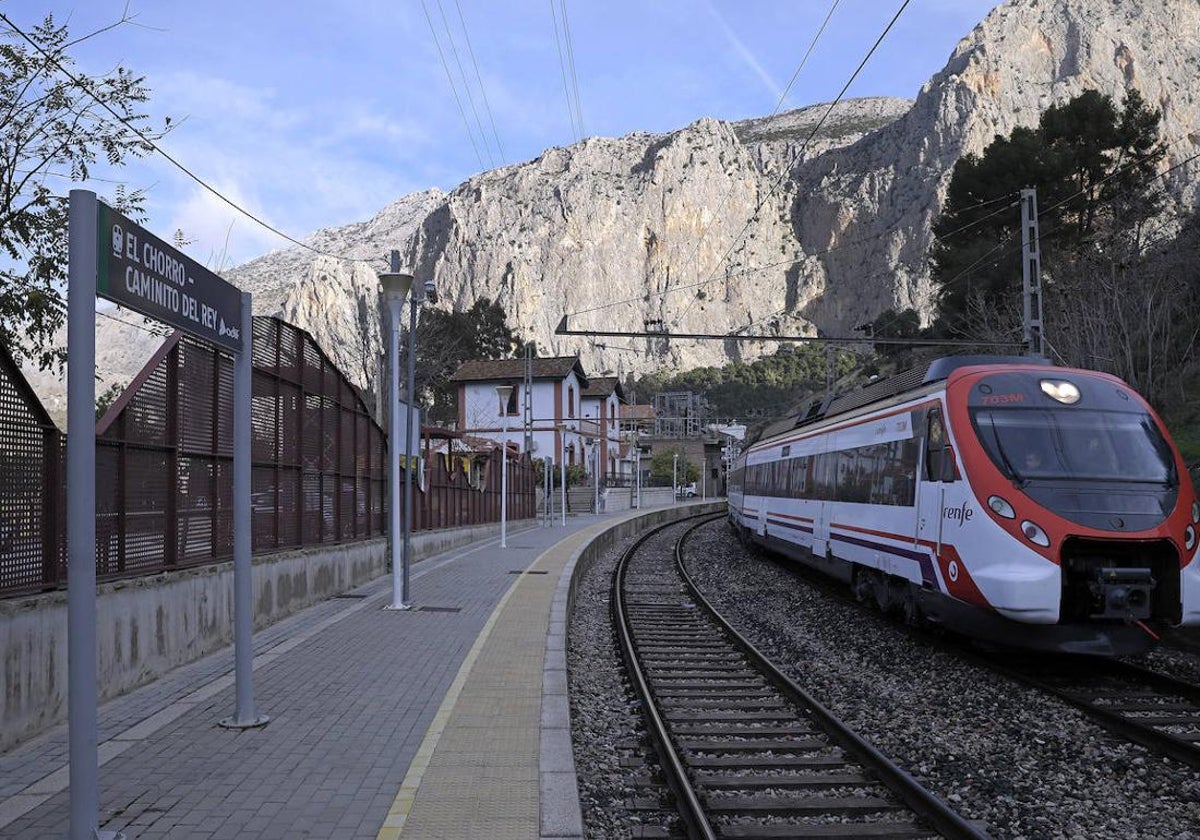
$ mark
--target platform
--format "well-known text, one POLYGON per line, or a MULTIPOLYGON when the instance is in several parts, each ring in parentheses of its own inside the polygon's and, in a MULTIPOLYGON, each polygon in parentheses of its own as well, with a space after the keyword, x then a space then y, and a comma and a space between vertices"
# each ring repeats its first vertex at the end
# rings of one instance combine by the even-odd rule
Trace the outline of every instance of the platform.
MULTIPOLYGON (((232 648, 208 656, 100 707, 100 827, 134 840, 154 838, 496 838, 580 838, 582 830, 570 743, 564 649, 569 571, 583 550, 641 528, 641 520, 679 516, 682 507, 569 518, 566 526, 513 528, 503 550, 495 537, 417 562, 411 571, 413 610, 384 610, 392 595, 390 576, 291 616, 255 634, 254 687, 256 710, 271 717, 264 728, 230 731, 216 725, 235 711, 232 648)), ((0 755, 0 838, 65 838, 68 832, 67 729, 62 725, 0 755)))

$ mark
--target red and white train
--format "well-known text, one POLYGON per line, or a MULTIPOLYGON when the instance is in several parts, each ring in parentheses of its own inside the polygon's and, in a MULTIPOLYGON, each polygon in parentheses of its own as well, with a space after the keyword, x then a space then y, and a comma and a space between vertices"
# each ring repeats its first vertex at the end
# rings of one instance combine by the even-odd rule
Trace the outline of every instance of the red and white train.
POLYGON ((794 427, 751 446, 739 459, 729 478, 730 523, 746 537, 848 582, 858 595, 891 611, 928 620, 980 639, 1025 648, 1111 655, 1138 653, 1150 647, 1163 627, 1200 623, 1200 565, 1197 542, 1200 506, 1185 466, 1160 419, 1137 393, 1116 377, 1092 371, 1060 368, 1030 357, 943 357, 911 375, 894 377, 837 398, 802 417, 794 427))

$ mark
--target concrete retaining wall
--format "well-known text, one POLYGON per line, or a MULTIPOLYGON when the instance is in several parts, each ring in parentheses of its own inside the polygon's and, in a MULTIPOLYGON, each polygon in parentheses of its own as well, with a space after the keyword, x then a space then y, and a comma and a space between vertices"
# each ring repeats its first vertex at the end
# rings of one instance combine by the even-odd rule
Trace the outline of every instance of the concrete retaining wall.
MULTIPOLYGON (((158 677, 170 670, 233 643, 233 564, 229 562, 99 585, 97 603, 98 696, 101 703, 158 677)), ((0 652, 3 656, 3 692, 0 696, 0 751, 67 719, 67 592, 55 592, 0 601, 0 652)), ((253 566, 255 628, 262 628, 298 610, 371 581, 387 572, 387 539, 376 540, 319 547, 254 557, 253 566)), ((497 534, 498 524, 413 534, 413 558, 418 559, 497 534)))

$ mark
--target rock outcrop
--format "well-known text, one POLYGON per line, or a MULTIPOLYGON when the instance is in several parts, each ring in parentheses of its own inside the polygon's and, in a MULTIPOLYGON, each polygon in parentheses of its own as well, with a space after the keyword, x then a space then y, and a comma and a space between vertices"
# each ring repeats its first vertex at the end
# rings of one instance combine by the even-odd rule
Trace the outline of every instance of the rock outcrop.
MULTIPOLYGON (((574 328, 631 330, 655 322, 674 332, 841 333, 895 305, 928 311, 931 290, 926 262, 931 233, 954 162, 965 152, 980 152, 993 137, 1036 122, 1043 109, 1093 87, 1119 101, 1133 87, 1163 113, 1162 133, 1170 148, 1164 170, 1200 152, 1200 101, 1194 87, 1200 71, 1200 4, 1193 0, 1012 0, 996 8, 960 44, 914 100, 860 99, 734 123, 705 118, 670 134, 594 138, 473 177, 446 195, 435 190, 404 197, 364 224, 321 231, 309 241, 316 249, 364 259, 350 263, 295 248, 266 255, 229 272, 230 279, 254 291, 257 311, 279 315, 309 330, 351 377, 372 386, 379 336, 376 272, 385 268, 388 249, 400 248, 405 268, 438 284, 444 307, 466 307, 484 295, 501 302, 516 333, 557 354, 581 351, 590 372, 687 368, 771 350, 773 345, 649 340, 592 341, 553 335, 564 313, 574 328)), ((1194 206, 1200 162, 1175 168, 1166 178, 1178 203, 1194 206)))

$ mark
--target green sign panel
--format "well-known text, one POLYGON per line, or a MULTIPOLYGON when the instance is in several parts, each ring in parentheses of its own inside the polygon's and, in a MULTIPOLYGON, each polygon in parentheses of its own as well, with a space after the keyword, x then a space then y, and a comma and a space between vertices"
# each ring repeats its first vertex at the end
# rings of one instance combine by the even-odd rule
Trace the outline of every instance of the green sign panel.
POLYGON ((98 202, 98 261, 97 294, 117 303, 235 352, 242 350, 241 322, 242 294, 239 289, 103 203, 98 202))

